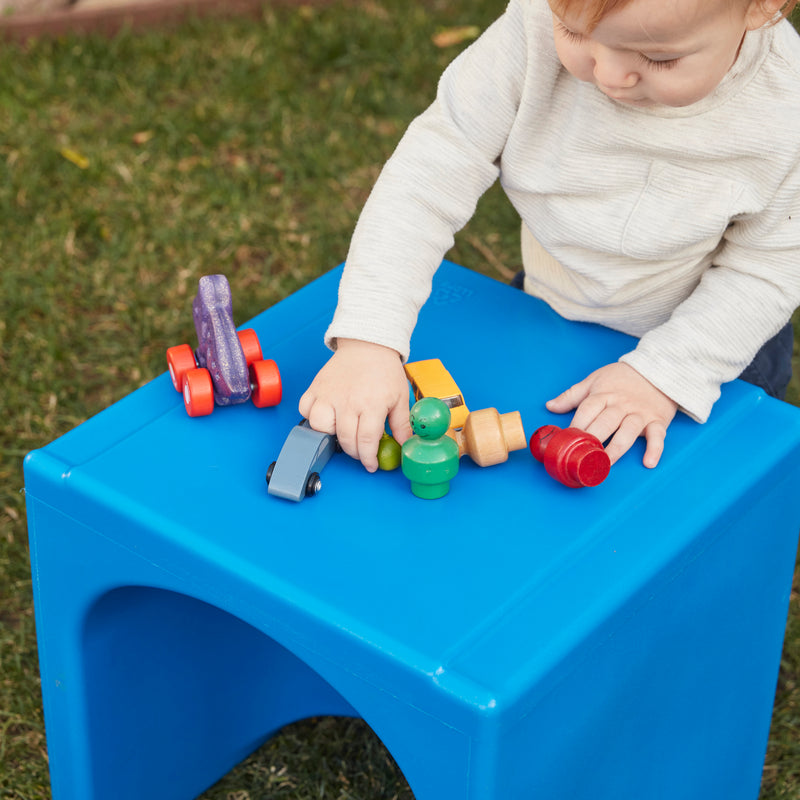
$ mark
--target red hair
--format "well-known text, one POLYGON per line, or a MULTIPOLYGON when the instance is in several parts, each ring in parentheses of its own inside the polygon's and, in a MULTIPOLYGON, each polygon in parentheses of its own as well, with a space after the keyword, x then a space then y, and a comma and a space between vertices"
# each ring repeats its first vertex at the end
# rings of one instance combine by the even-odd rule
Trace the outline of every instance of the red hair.
MULTIPOLYGON (((551 6, 556 14, 561 17, 568 12, 584 20, 587 27, 587 32, 591 32, 607 14, 625 7, 634 0, 551 0, 551 6)), ((773 23, 790 16, 797 6, 800 0, 788 0, 778 7, 778 0, 753 0, 762 3, 765 7, 765 14, 772 17, 773 23), (770 14, 769 9, 774 3, 775 7, 774 14, 770 14)))
POLYGON ((552 0, 551 7, 558 17, 563 17, 566 12, 582 19, 586 24, 587 32, 591 33, 598 24, 608 13, 624 8, 633 0, 552 0))

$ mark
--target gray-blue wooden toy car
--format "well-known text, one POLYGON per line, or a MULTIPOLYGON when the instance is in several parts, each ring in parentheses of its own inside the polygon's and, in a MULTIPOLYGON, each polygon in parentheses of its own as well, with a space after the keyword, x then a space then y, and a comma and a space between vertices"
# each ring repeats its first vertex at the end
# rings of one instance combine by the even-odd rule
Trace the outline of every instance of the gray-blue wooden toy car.
POLYGON ((320 472, 335 452, 340 450, 336 436, 319 432, 311 428, 306 419, 291 430, 279 454, 278 459, 270 464, 266 476, 269 494, 298 502, 304 498, 316 494, 321 488, 320 472))

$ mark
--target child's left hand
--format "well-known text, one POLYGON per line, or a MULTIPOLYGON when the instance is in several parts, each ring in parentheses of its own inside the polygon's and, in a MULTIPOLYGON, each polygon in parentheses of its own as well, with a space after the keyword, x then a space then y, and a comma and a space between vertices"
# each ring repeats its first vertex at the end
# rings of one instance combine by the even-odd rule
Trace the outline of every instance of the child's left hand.
POLYGON ((613 464, 630 448, 638 437, 643 435, 646 440, 646 449, 643 459, 643 465, 651 469, 657 465, 662 453, 667 429, 677 411, 677 404, 626 363, 618 362, 600 368, 546 404, 549 411, 563 413, 576 409, 571 425, 594 435, 603 443, 613 435, 605 450, 613 464))

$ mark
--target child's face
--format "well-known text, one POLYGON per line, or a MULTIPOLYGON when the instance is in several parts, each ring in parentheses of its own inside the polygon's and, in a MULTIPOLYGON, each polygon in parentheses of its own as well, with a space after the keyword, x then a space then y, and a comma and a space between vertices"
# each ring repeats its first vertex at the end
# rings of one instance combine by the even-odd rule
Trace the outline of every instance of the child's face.
POLYGON ((685 106, 700 100, 715 89, 734 62, 746 31, 761 26, 767 19, 756 1, 746 6, 746 0, 633 0, 628 5, 608 13, 589 34, 581 15, 566 14, 560 17, 553 12, 556 50, 563 65, 577 79, 592 83, 610 97, 623 103, 638 106, 662 105, 685 106))

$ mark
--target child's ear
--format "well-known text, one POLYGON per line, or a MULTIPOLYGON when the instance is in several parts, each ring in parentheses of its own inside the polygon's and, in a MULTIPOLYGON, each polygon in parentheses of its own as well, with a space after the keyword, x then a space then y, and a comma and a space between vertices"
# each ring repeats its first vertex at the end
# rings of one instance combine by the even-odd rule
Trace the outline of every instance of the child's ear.
POLYGON ((785 4, 785 0, 751 0, 746 12, 745 21, 747 30, 754 30, 775 19, 780 13, 785 4))

